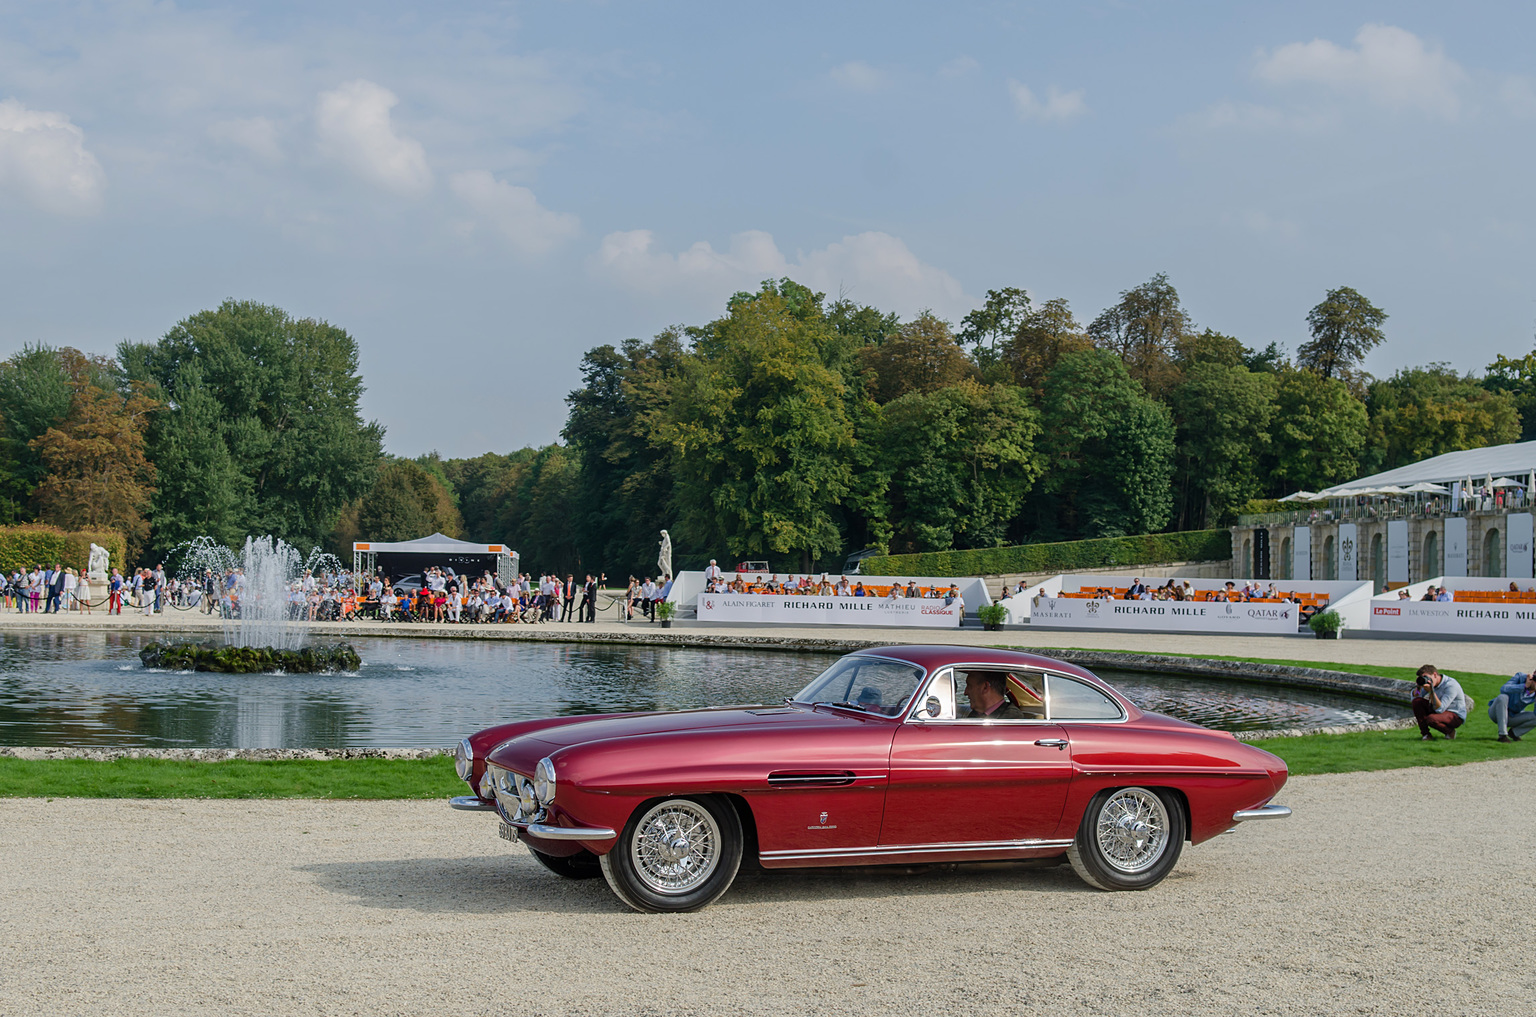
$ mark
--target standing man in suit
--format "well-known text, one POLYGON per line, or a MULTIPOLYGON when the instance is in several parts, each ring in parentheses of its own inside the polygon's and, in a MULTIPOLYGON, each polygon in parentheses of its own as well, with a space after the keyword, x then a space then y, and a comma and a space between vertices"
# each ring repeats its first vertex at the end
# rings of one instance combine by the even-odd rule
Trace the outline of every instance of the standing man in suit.
POLYGON ((577 587, 573 574, 568 574, 563 585, 563 603, 560 621, 565 622, 571 621, 574 612, 577 587))
POLYGON ((65 573, 59 564, 55 563, 48 574, 47 585, 48 595, 44 613, 59 613, 65 582, 65 573))

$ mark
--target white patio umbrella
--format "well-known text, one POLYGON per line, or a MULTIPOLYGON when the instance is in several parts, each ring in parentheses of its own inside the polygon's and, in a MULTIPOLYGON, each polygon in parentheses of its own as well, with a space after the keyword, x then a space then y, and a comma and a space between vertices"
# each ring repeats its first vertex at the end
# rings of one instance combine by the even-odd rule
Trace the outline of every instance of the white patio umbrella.
POLYGON ((1450 494, 1449 489, 1443 486, 1426 482, 1421 482, 1410 486, 1405 490, 1410 493, 1441 494, 1450 494))
POLYGON ((1372 493, 1379 496, 1392 496, 1405 494, 1410 492, 1404 489, 1394 485, 1386 485, 1375 489, 1372 493))
POLYGON ((1280 502, 1292 502, 1315 501, 1324 499, 1326 496, 1302 490, 1279 499, 1280 502))
POLYGON ((1493 481, 1492 488, 1519 488, 1523 489, 1525 485, 1518 481, 1506 477, 1502 477, 1493 481))

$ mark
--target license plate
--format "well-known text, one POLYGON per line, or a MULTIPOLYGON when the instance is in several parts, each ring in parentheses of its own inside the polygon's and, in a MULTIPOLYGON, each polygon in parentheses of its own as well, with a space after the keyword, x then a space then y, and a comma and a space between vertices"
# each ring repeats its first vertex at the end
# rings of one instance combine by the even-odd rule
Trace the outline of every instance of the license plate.
POLYGON ((504 822, 500 822, 498 828, 498 834, 501 839, 511 842, 517 842, 518 838, 518 832, 516 828, 504 822))

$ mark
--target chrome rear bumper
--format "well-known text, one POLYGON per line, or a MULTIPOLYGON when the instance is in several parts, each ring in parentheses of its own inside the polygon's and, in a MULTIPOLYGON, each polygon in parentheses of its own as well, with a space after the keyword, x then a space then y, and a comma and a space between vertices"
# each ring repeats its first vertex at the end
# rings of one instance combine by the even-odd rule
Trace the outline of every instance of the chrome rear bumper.
POLYGON ((495 811, 496 807, 494 803, 485 801, 473 795, 467 796, 457 796, 450 799, 449 803, 452 809, 467 811, 495 811))
POLYGON ((1271 805, 1266 805, 1256 809, 1240 810, 1233 814, 1232 821, 1238 823, 1246 821, 1289 818, 1292 814, 1292 810, 1285 806, 1271 805))

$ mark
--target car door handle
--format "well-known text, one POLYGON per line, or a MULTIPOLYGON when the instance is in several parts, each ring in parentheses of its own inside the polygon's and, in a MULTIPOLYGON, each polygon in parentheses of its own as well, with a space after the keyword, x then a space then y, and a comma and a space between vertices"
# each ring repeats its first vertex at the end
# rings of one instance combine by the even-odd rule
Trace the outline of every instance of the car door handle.
POLYGON ((1060 738, 1047 738, 1034 741, 1036 745, 1044 747, 1064 748, 1069 744, 1068 740, 1060 738))

